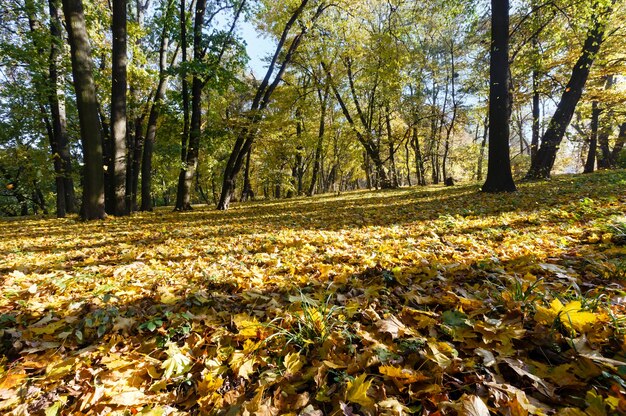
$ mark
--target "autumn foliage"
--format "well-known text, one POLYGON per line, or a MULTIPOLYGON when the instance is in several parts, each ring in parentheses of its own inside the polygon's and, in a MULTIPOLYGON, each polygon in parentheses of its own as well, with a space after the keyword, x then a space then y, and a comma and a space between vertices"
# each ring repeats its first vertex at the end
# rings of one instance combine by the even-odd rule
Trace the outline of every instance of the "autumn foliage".
POLYGON ((516 194, 480 194, 476 185, 401 189, 239 204, 226 213, 200 207, 180 214, 164 210, 85 224, 74 218, 0 222, 0 414, 90 415, 289 414, 313 415, 400 414, 449 415, 608 415, 626 413, 626 317, 624 307, 626 271, 626 171, 562 177, 543 183, 522 184, 516 194))

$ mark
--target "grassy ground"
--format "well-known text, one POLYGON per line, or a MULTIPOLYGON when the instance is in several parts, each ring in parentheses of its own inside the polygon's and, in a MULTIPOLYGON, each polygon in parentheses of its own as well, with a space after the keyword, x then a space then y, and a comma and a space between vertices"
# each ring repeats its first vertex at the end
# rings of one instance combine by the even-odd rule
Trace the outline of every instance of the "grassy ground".
POLYGON ((598 415, 626 413, 626 171, 581 176, 561 176, 547 182, 523 184, 516 194, 483 195, 476 185, 418 188, 242 204, 225 213, 202 207, 184 214, 164 210, 85 224, 73 219, 0 220, 0 414, 146 414, 150 415, 223 414, 338 414, 525 415, 529 414, 598 415))

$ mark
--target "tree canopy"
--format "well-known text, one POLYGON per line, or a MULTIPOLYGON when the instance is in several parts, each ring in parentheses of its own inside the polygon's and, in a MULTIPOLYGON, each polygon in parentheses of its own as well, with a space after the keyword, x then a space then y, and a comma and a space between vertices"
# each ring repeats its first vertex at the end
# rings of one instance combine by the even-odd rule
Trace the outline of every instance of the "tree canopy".
POLYGON ((67 15, 62 13, 60 2, 20 0, 4 12, 0 28, 2 83, 0 111, 3 125, 0 160, 2 187, 0 206, 4 215, 56 210, 58 217, 85 207, 85 194, 95 192, 88 177, 104 172, 105 211, 115 215, 172 203, 180 210, 190 209, 193 203, 206 203, 223 208, 243 197, 277 198, 360 188, 389 188, 484 179, 491 152, 493 162, 509 149, 510 166, 499 167, 516 178, 544 178, 553 173, 612 168, 624 162, 624 5, 621 1, 576 2, 527 0, 513 2, 509 8, 507 86, 508 138, 503 139, 504 150, 491 150, 491 135, 503 129, 491 126, 489 94, 492 7, 488 2, 467 0, 296 2, 209 0, 191 3, 187 1, 85 2, 85 37, 93 80, 97 118, 86 131, 79 128, 81 85, 73 78, 67 15), (267 57, 265 74, 249 70, 242 27, 254 28, 275 50, 267 57), (86 151, 99 140, 102 151, 102 163, 86 151))

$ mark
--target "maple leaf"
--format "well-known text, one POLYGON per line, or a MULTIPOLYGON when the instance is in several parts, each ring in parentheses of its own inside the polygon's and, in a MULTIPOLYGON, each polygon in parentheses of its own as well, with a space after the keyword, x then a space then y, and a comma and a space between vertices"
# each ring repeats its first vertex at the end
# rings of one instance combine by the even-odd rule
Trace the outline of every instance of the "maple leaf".
POLYGON ((290 353, 285 356, 284 363, 287 373, 292 375, 297 373, 304 365, 306 361, 304 357, 296 353, 290 353))
POLYGON ((185 354, 175 343, 171 342, 167 344, 168 348, 167 353, 168 357, 162 364, 162 369, 164 370, 163 377, 164 379, 168 379, 179 376, 187 372, 192 367, 192 359, 185 354))
POLYGON ((561 324, 570 331, 575 330, 581 332, 589 330, 598 320, 598 316, 592 312, 582 311, 582 306, 580 301, 572 301, 565 305, 562 304, 559 299, 554 299, 550 304, 550 308, 546 308, 541 306, 536 307, 537 311, 535 315, 535 320, 541 323, 550 324, 558 319, 561 324))
POLYGON ((381 414, 386 415, 390 415, 401 416, 410 414, 411 410, 406 406, 400 402, 395 398, 389 398, 384 400, 377 403, 377 406, 381 414))
POLYGON ((360 405, 365 407, 369 407, 373 406, 374 402, 369 396, 368 398, 367 392, 371 385, 371 380, 366 381, 367 374, 362 374, 353 380, 347 383, 346 398, 348 402, 360 404, 360 405))

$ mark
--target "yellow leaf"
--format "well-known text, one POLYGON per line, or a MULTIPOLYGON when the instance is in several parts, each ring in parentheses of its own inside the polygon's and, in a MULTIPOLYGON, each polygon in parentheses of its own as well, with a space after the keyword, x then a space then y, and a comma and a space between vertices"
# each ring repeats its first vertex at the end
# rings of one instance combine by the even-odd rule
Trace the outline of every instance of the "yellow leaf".
POLYGON ((222 386, 224 382, 224 378, 215 377, 210 374, 206 374, 203 380, 198 383, 198 394, 203 397, 212 393, 218 390, 222 386))
POLYGON ((149 403, 155 398, 148 396, 145 393, 138 389, 134 389, 132 390, 126 391, 116 394, 112 397, 109 402, 120 406, 137 406, 149 403))
POLYGON ((232 318, 239 332, 238 335, 245 338, 256 338, 259 332, 262 328, 262 326, 257 319, 246 314, 242 313, 236 315, 232 318))
POLYGON ((591 312, 581 311, 582 306, 580 301, 573 301, 564 306, 558 299, 554 299, 551 303, 549 308, 537 306, 537 311, 534 319, 539 323, 550 324, 558 318, 565 328, 582 332, 587 330, 598 321, 598 316, 591 312))
POLYGON ((564 408, 559 411, 556 415, 559 416, 589 416, 585 412, 579 409, 573 408, 569 407, 571 408, 564 408))
POLYGON ((404 405, 394 398, 390 398, 377 403, 378 408, 385 410, 385 414, 390 414, 400 416, 407 415, 411 412, 409 408, 404 405))
POLYGON ((165 379, 161 379, 152 384, 152 386, 150 386, 149 391, 154 392, 159 392, 165 390, 167 386, 167 380, 165 379))
POLYGON ((45 411, 45 416, 57 416, 67 401, 67 396, 60 396, 59 399, 52 406, 48 407, 45 411))
POLYGON ((46 369, 46 373, 48 381, 55 380, 62 378, 71 372, 75 362, 75 360, 73 356, 62 361, 49 364, 46 369))
POLYGON ((254 371, 254 367, 255 361, 254 359, 248 359, 250 360, 245 360, 238 370, 238 376, 241 377, 245 378, 247 380, 251 379, 250 378, 250 373, 251 375, 254 371))
POLYGON ((340 369, 348 367, 345 364, 341 363, 338 364, 328 360, 324 360, 323 362, 325 366, 326 366, 329 368, 336 369, 340 369))
POLYGON ((346 400, 350 402, 359 404, 365 407, 371 407, 374 403, 372 399, 367 396, 367 391, 371 385, 371 381, 366 381, 366 374, 362 374, 353 380, 354 381, 349 381, 347 385, 346 400))
POLYGON ((104 395, 106 390, 104 386, 96 384, 94 387, 93 391, 89 392, 90 393, 84 395, 82 401, 80 408, 81 412, 87 409, 97 403, 104 395))
POLYGON ((162 367, 164 370, 163 377, 166 379, 173 377, 179 376, 188 371, 192 365, 192 360, 186 355, 183 352, 176 344, 169 342, 167 354, 168 358, 162 363, 162 367))
POLYGON ((23 380, 27 377, 25 373, 11 373, 13 374, 8 374, 0 384, 0 390, 10 390, 16 387, 21 385, 23 380))
POLYGON ((581 311, 581 302, 577 301, 574 301, 567 304, 563 309, 560 315, 561 322, 567 327, 581 332, 590 328, 597 320, 597 316, 591 312, 581 311))
POLYGON ((378 371, 382 374, 397 380, 404 384, 408 384, 420 381, 424 381, 430 379, 430 377, 426 376, 420 372, 410 369, 391 366, 380 366, 378 371))
POLYGON ((291 353, 286 355, 284 361, 285 367, 287 371, 287 374, 295 374, 302 368, 305 363, 305 358, 296 353, 291 353))
POLYGON ((59 320, 54 322, 50 323, 45 326, 41 327, 32 327, 34 326, 29 327, 30 332, 36 335, 49 335, 53 334, 60 328, 65 325, 66 322, 63 320, 59 320))
POLYGON ((432 342, 430 341, 427 343, 432 353, 427 355, 428 358, 436 362, 441 368, 445 369, 452 364, 452 360, 441 351, 441 349, 450 349, 449 345, 443 342, 440 343, 436 342, 432 342))

